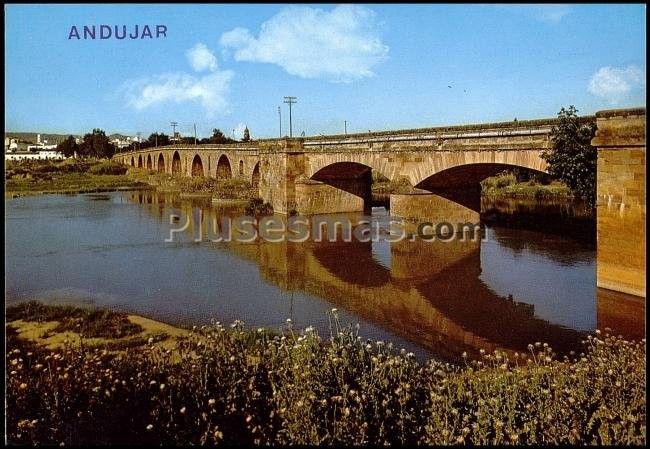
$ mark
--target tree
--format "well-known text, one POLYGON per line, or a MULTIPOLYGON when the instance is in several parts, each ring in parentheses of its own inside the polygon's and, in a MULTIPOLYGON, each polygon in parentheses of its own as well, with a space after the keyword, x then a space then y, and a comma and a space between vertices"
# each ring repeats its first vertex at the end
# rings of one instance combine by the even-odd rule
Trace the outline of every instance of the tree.
POLYGON ((225 136, 221 130, 214 128, 212 136, 208 138, 204 138, 199 141, 199 143, 204 144, 217 144, 232 143, 236 141, 225 136))
POLYGON ((147 146, 141 146, 142 148, 159 146, 163 146, 170 145, 171 143, 170 137, 163 133, 152 133, 145 142, 147 146))
POLYGON ((79 147, 79 154, 84 157, 103 158, 111 158, 115 152, 115 146, 111 144, 108 137, 106 136, 104 131, 100 129, 93 129, 92 133, 84 134, 83 141, 79 147))
POLYGON ((579 118, 575 107, 571 105, 568 109, 562 108, 558 114, 558 124, 552 127, 551 134, 552 148, 542 152, 541 156, 548 164, 549 174, 565 183, 572 191, 575 196, 584 200, 590 209, 594 209, 596 197, 596 182, 597 150, 590 143, 596 132, 596 121, 586 121, 579 118))
POLYGON ((71 157, 75 155, 79 151, 79 147, 74 137, 70 135, 67 138, 57 145, 57 151, 63 153, 65 157, 71 157))
POLYGON ((243 136, 242 141, 244 142, 248 142, 251 140, 250 137, 250 133, 248 128, 246 126, 243 133, 243 136))

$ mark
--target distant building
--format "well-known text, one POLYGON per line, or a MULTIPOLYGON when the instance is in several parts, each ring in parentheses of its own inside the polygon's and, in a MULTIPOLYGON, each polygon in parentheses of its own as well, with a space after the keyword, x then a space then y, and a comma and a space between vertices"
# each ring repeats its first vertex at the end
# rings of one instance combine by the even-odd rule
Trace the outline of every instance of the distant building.
POLYGON ((5 161, 31 160, 62 160, 66 158, 62 153, 55 150, 42 150, 38 151, 25 151, 5 152, 5 161))
POLYGON ((37 144, 28 144, 20 141, 16 138, 9 137, 5 137, 5 160, 60 160, 65 159, 63 153, 56 151, 57 144, 48 144, 46 140, 41 140, 41 135, 37 134, 37 144))
POLYGON ((133 143, 138 143, 142 140, 136 136, 135 137, 129 136, 113 135, 110 141, 118 150, 120 150, 129 146, 133 143))

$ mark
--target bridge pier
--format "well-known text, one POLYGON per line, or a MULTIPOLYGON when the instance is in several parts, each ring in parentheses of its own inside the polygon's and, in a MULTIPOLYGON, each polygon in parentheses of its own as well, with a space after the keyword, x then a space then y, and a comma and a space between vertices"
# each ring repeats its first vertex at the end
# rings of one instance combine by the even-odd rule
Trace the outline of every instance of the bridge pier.
MULTIPOLYGON (((423 193, 401 194, 390 194, 390 215, 404 219, 406 223, 407 232, 415 233, 417 224, 428 222, 434 226, 445 223, 451 225, 455 231, 459 231, 459 225, 463 225, 467 224, 476 225, 480 222, 480 210, 475 210, 439 195, 427 192, 423 193), (413 224, 413 230, 409 224, 413 224)), ((433 228, 426 231, 432 232, 433 228)))
POLYGON ((620 110, 602 111, 597 113, 597 131, 592 143, 598 150, 597 175, 597 286, 603 288, 643 297, 646 297, 645 252, 646 237, 645 232, 646 206, 645 201, 645 155, 646 151, 645 132, 645 109, 620 110))

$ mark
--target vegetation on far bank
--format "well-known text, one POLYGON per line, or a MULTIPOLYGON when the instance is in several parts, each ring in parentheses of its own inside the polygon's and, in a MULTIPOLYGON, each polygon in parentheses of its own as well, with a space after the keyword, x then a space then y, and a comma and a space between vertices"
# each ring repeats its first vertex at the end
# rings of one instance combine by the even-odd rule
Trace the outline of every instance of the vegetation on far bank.
POLYGON ((257 196, 257 193, 249 181, 235 178, 218 180, 206 177, 196 177, 174 176, 163 173, 156 173, 146 169, 129 167, 128 172, 129 176, 134 179, 148 184, 156 188, 156 190, 163 192, 171 192, 195 194, 203 194, 217 198, 223 199, 240 200, 249 200, 257 196))
POLYGON ((8 321, 7 329, 6 376, 7 437, 9 444, 172 444, 176 445, 251 444, 363 445, 464 444, 646 444, 645 375, 645 341, 631 342, 600 332, 586 338, 584 352, 559 359, 547 345, 532 342, 527 353, 508 359, 504 353, 484 354, 483 358, 456 366, 434 361, 419 363, 412 354, 395 350, 390 343, 361 340, 355 328, 341 326, 336 309, 331 311, 331 336, 321 337, 311 328, 295 330, 289 319, 283 333, 246 329, 240 321, 226 327, 217 323, 177 334, 170 345, 150 337, 141 345, 114 351, 68 341, 46 348, 35 338, 25 337, 24 324, 82 316, 97 323, 91 326, 111 332, 114 316, 104 313, 78 312, 73 309, 57 310, 57 306, 37 306, 33 304, 7 307, 8 321))
POLYGON ((61 161, 38 160, 16 161, 6 161, 5 170, 5 191, 9 194, 52 193, 77 193, 118 190, 123 189, 148 188, 147 184, 126 176, 127 167, 111 160, 82 159, 71 158, 61 161))
POLYGON ((572 191, 563 183, 556 180, 552 180, 547 177, 524 175, 520 172, 514 171, 505 171, 496 176, 488 178, 481 182, 481 192, 482 196, 491 197, 513 197, 543 199, 544 198, 572 198, 572 191))

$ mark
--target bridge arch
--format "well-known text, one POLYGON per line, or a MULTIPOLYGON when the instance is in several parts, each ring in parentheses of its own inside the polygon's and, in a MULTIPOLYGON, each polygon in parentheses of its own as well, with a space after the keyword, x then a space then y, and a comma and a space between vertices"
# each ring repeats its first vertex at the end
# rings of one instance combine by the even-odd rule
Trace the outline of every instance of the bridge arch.
POLYGON ((413 186, 426 185, 435 180, 438 174, 444 177, 438 179, 456 183, 459 182, 463 185, 475 184, 508 168, 522 168, 534 171, 547 173, 547 164, 541 157, 541 150, 537 151, 525 150, 527 151, 478 151, 456 152, 445 152, 438 154, 428 155, 423 161, 404 173, 413 186), (458 181, 452 179, 452 175, 457 175, 458 181))
POLYGON ((243 160, 240 159, 239 162, 239 176, 243 176, 244 174, 244 164, 243 160))
POLYGON ((232 171, 230 162, 228 158, 224 153, 219 158, 217 162, 216 173, 216 179, 228 179, 232 178, 232 171))
POLYGON ((363 165, 370 168, 374 171, 391 180, 399 176, 399 168, 389 162, 389 158, 385 157, 379 157, 375 154, 364 152, 354 153, 340 152, 342 153, 318 154, 310 155, 308 159, 308 165, 306 171, 306 175, 312 179, 315 174, 327 167, 342 163, 355 164, 363 165))
POLYGON ((181 160, 180 155, 178 151, 174 151, 172 158, 172 174, 177 174, 181 173, 181 160))
POLYGON ((517 165, 494 163, 477 163, 473 164, 458 165, 441 170, 421 180, 415 187, 426 190, 433 190, 451 188, 459 188, 476 185, 487 178, 494 176, 506 170, 513 169, 524 169, 527 171, 539 173, 546 173, 546 171, 538 168, 524 167, 517 165))
MULTIPOLYGON (((330 195, 334 195, 338 198, 333 202, 344 204, 357 204, 361 198, 361 207, 365 208, 369 207, 372 197, 372 167, 358 162, 336 162, 323 167, 311 176, 311 180, 320 182, 328 185, 337 190, 330 190, 330 195), (351 198, 350 195, 358 198, 350 203, 351 198)), ((326 193, 314 193, 317 195, 328 194, 326 193)))
POLYGON ((160 153, 158 158, 157 167, 157 171, 161 173, 164 173, 165 171, 165 162, 164 157, 162 153, 160 153))
POLYGON ((151 154, 148 154, 147 157, 146 168, 149 170, 153 170, 153 166, 151 154))
POLYGON ((142 168, 143 166, 142 155, 139 155, 138 158, 138 168, 142 168))
POLYGON ((258 161, 255 165, 252 172, 251 181, 251 185, 253 189, 258 189, 259 187, 260 175, 260 162, 258 161))
POLYGON ((200 177, 204 176, 204 172, 203 165, 201 158, 197 153, 192 160, 191 172, 191 176, 194 177, 200 177))
POLYGON ((130 161, 131 166, 133 166, 134 168, 135 164, 135 161, 133 156, 131 156, 131 163, 130 161))
POLYGON ((423 179, 413 186, 417 189, 426 190, 477 212, 480 212, 481 182, 487 178, 494 176, 506 170, 517 168, 536 173, 547 173, 541 166, 534 168, 518 165, 499 163, 474 163, 470 164, 456 165, 439 171, 423 179))

